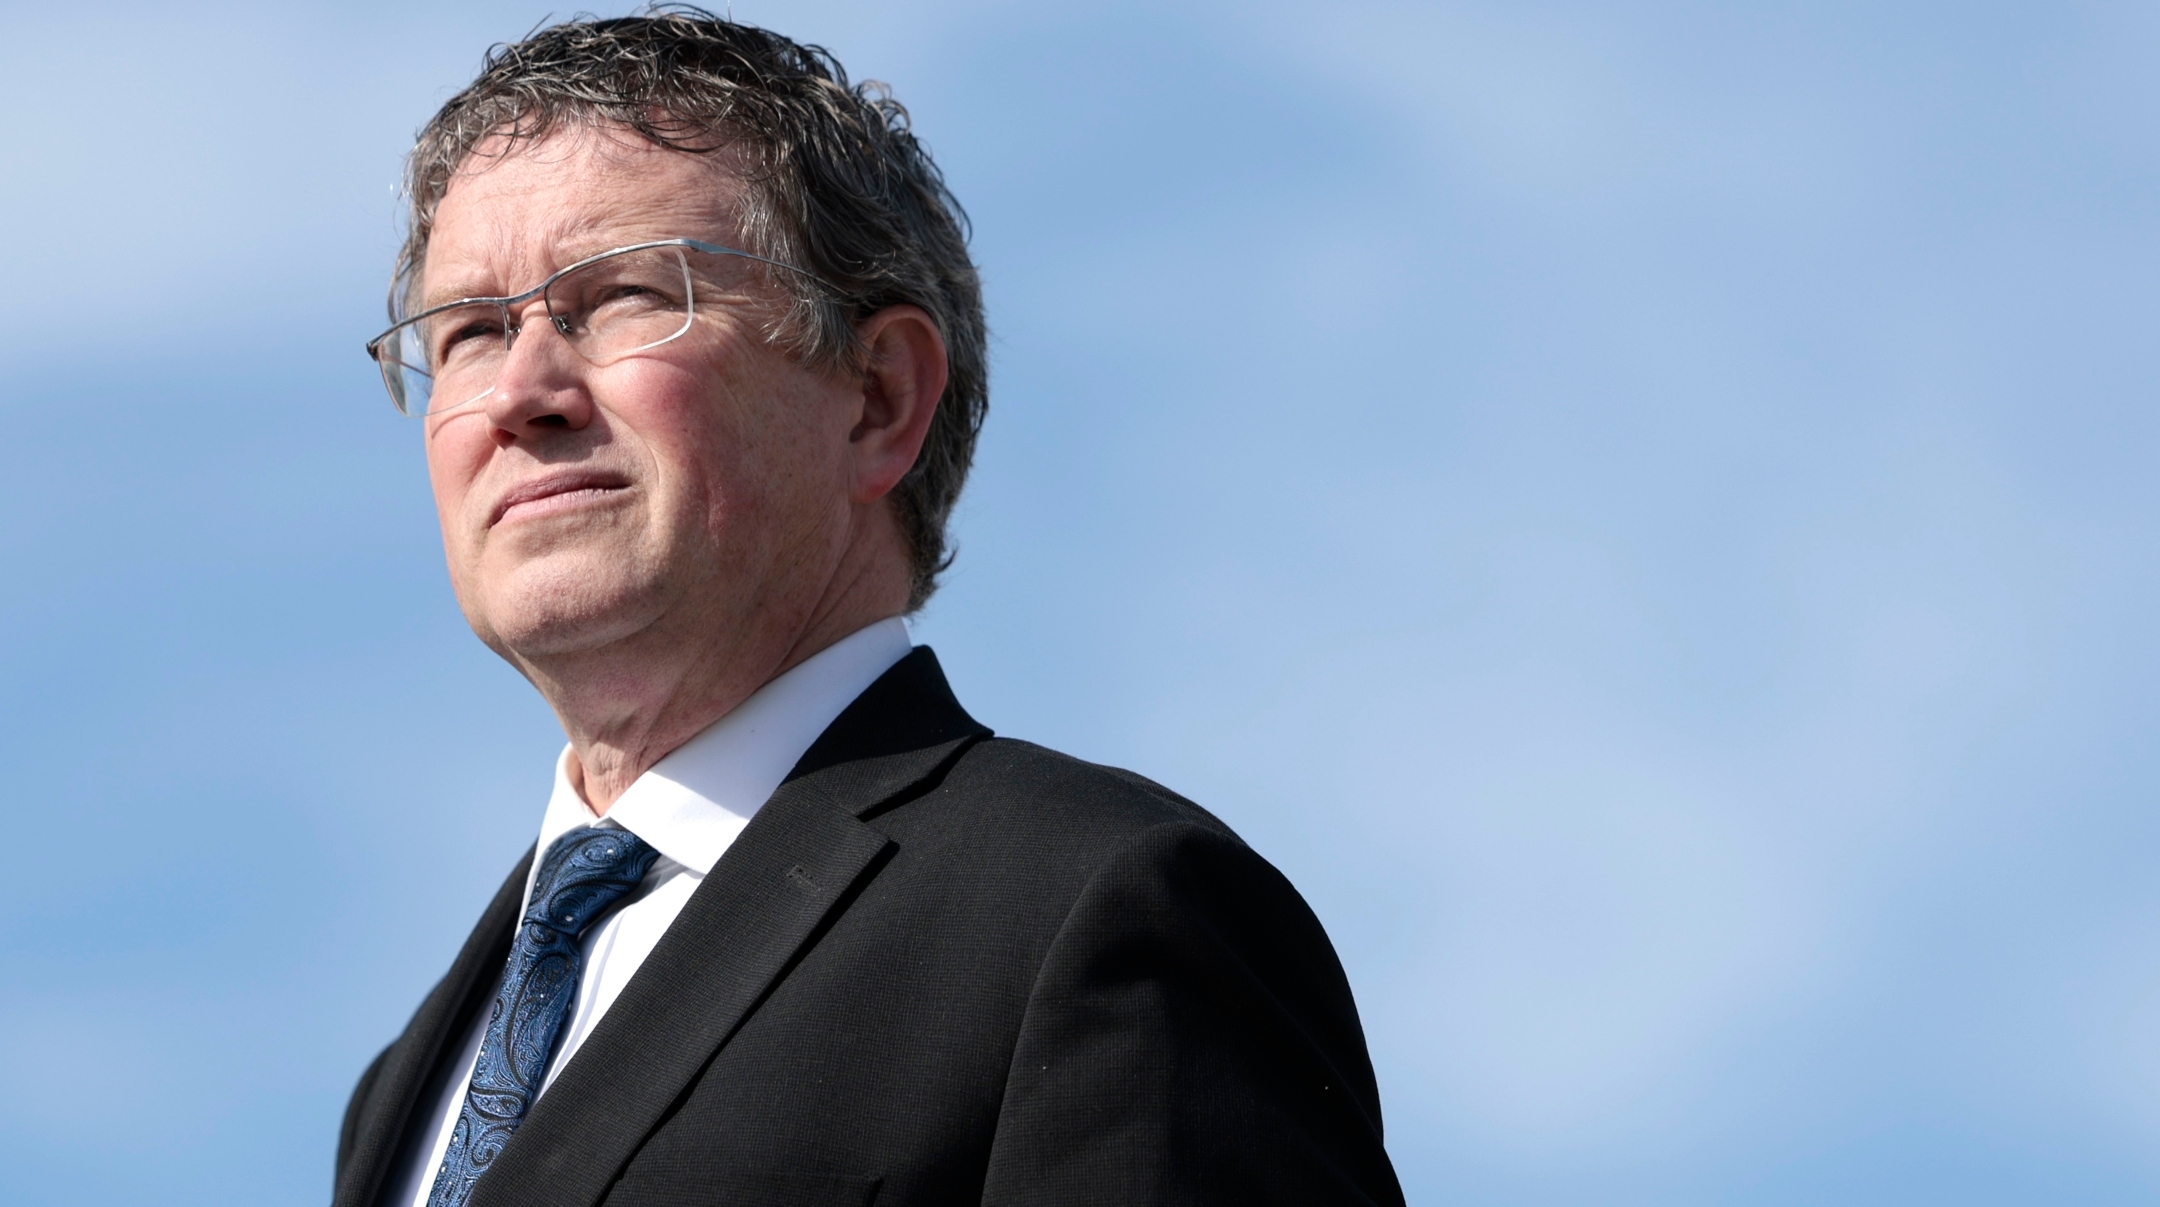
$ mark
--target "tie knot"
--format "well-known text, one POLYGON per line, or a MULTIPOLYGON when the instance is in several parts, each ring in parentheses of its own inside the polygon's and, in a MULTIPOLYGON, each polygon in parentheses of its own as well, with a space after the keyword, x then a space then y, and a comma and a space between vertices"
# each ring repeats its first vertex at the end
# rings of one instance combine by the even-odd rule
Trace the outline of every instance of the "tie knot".
POLYGON ((536 874, 532 896, 524 917, 526 924, 543 926, 575 939, 601 914, 643 880, 659 853, 631 832, 616 828, 581 827, 560 837, 549 847, 536 874))

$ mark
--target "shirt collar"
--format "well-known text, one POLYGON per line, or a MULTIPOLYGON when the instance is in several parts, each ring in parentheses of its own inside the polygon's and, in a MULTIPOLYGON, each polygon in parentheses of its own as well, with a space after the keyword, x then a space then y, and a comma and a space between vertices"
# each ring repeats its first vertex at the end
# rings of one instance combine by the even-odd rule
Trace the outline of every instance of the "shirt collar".
POLYGON ((913 648, 902 620, 890 617, 862 629, 823 650, 760 688, 742 703, 644 772, 600 819, 596 819, 568 778, 569 747, 557 760, 554 787, 541 829, 539 849, 544 852, 561 835, 581 825, 615 825, 633 832, 667 858, 700 875, 707 874, 814 741, 850 703, 913 648))

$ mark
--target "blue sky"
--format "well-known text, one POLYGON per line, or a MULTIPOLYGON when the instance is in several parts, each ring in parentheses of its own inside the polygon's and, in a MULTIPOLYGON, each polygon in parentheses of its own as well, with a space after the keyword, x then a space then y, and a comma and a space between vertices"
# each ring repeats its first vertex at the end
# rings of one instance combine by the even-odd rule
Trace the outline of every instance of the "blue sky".
MULTIPOLYGON (((2155 750, 2156 203, 2160 189, 2160 10, 2132 4, 744 4, 735 15, 832 47, 858 76, 890 80, 972 213, 995 334, 992 418, 957 526, 961 560, 916 629, 988 724, 1159 779, 1219 812, 1298 883, 1332 932, 1364 1010, 1396 1161, 1414 1203, 1483 1204, 2142 1204, 2160 1194, 2160 751, 2155 750)), ((531 691, 468 636, 447 593, 413 427, 391 411, 358 347, 378 327, 404 142, 496 42, 547 15, 518 5, 2 5, 0 213, 12 267, 0 303, 0 732, 15 834, 0 955, 0 1199, 12 1204, 281 1204, 325 1199, 337 1115, 358 1069, 400 1026, 538 823, 559 734, 531 691)))

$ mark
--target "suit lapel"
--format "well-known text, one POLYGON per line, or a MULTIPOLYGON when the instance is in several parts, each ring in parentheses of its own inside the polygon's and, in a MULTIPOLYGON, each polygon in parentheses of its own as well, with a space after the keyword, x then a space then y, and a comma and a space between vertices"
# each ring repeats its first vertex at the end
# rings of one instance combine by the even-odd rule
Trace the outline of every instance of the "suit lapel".
POLYGON ((377 1069, 353 1108, 357 1113, 350 1151, 340 1163, 332 1207, 363 1207, 375 1201, 405 1138, 418 1098, 427 1090, 446 1047, 469 1027, 480 1003, 474 1000, 489 987, 504 966, 533 855, 529 851, 502 885, 445 976, 429 994, 399 1039, 380 1057, 377 1069))
POLYGON ((759 1002, 878 868, 891 841, 861 819, 922 785, 986 731, 959 710, 929 649, 920 648, 892 668, 832 724, 719 861, 614 1004, 520 1127, 472 1194, 471 1207, 587 1207, 598 1202, 647 1136, 759 1002))

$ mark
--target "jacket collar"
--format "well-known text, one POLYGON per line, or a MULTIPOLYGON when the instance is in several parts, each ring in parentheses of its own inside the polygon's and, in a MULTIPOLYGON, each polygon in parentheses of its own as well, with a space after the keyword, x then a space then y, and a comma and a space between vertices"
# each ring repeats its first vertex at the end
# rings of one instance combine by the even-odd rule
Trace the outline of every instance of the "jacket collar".
POLYGON ((918 646, 877 679, 818 737, 790 772, 782 787, 813 793, 862 819, 891 807, 950 759, 957 750, 992 733, 966 713, 954 695, 931 648, 918 646))

